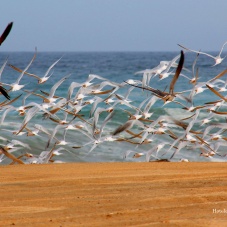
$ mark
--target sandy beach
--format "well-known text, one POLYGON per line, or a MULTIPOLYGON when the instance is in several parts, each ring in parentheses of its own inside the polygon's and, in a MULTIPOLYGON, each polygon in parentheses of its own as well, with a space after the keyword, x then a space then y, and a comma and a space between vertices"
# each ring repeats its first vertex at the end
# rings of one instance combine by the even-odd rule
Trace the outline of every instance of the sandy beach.
POLYGON ((173 226, 226 226, 227 220, 227 168, 225 163, 181 163, 151 162, 149 163, 83 163, 28 165, 1 166, 0 221, 0 226, 106 226, 162 226, 166 224, 173 226))

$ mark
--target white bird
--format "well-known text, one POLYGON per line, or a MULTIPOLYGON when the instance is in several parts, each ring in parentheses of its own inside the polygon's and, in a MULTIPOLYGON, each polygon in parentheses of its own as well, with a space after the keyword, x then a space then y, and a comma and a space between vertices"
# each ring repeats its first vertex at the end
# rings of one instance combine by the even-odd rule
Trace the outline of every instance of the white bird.
POLYGON ((134 74, 143 73, 142 84, 143 87, 148 86, 151 78, 153 77, 151 76, 155 77, 155 76, 160 74, 161 73, 168 67, 169 61, 161 61, 159 65, 151 69, 147 69, 139 72, 137 72, 134 74))
POLYGON ((10 140, 12 141, 8 141, 8 142, 5 146, 4 144, 4 149, 8 151, 9 150, 16 148, 18 148, 23 147, 28 149, 31 150, 30 146, 29 145, 18 140, 10 140), (18 145, 19 147, 16 146, 18 145))
POLYGON ((170 68, 172 67, 175 62, 175 65, 178 58, 179 60, 180 56, 181 55, 178 55, 175 57, 170 61, 169 62, 165 70, 163 70, 160 74, 159 72, 159 76, 160 80, 167 78, 169 75, 174 74, 173 71, 169 72, 170 68))
POLYGON ((53 85, 48 96, 46 97, 40 94, 36 94, 36 93, 25 90, 25 91, 33 94, 34 95, 42 98, 44 103, 48 103, 51 106, 56 103, 54 102, 62 97, 54 97, 55 92, 60 85, 67 79, 69 78, 71 74, 68 74, 68 75, 59 80, 58 82, 53 85))
MULTIPOLYGON (((141 112, 145 119, 150 118, 153 113, 154 112, 149 112, 151 108, 159 98, 157 96, 153 96, 150 98, 149 96, 148 99, 149 100, 141 112)), ((142 104, 141 106, 140 110, 142 108, 142 104)), ((145 101, 147 101, 146 99, 145 101)))
POLYGON ((71 97, 75 88, 79 87, 80 88, 86 88, 92 85, 93 83, 90 82, 95 79, 95 78, 101 80, 108 80, 98 75, 93 74, 89 74, 89 75, 86 81, 82 83, 74 82, 73 81, 69 87, 68 92, 68 100, 72 98, 71 97))
POLYGON ((58 145, 67 145, 72 143, 66 142, 66 140, 65 139, 67 130, 64 130, 63 136, 63 140, 57 139, 55 136, 58 131, 59 133, 59 130, 65 128, 65 126, 61 125, 57 125, 52 132, 52 133, 47 143, 46 148, 47 149, 52 141, 52 139, 55 139, 55 144, 58 145))
POLYGON ((21 85, 19 84, 21 79, 22 79, 23 76, 30 66, 35 59, 36 58, 37 50, 38 49, 35 49, 35 53, 32 59, 25 69, 23 70, 18 78, 15 83, 9 84, 3 83, 1 84, 10 86, 12 91, 17 91, 23 88, 25 85, 21 85))
MULTIPOLYGON (((96 97, 92 99, 92 101, 93 104, 91 108, 89 116, 91 117, 96 109, 97 105, 101 102, 103 101, 103 99, 97 96, 96 97)), ((89 100, 89 104, 90 102, 91 100, 89 100)), ((87 101, 84 102, 87 103, 87 101)))
POLYGON ((197 53, 204 55, 205 55, 214 59, 215 60, 215 64, 213 66, 220 64, 225 58, 226 56, 222 58, 221 55, 224 47, 227 43, 227 40, 222 46, 222 47, 218 55, 216 56, 214 56, 204 52, 193 50, 185 47, 179 44, 178 45, 182 48, 189 51, 197 53))
MULTIPOLYGON (((48 69, 43 77, 40 77, 34 74, 28 73, 29 72, 24 72, 24 74, 25 74, 32 77, 36 78, 38 80, 38 84, 42 84, 46 82, 50 77, 52 74, 49 75, 50 72, 53 67, 60 61, 62 57, 61 58, 54 62, 48 69)), ((19 72, 22 72, 22 70, 17 67, 16 67, 11 64, 9 64, 10 67, 19 72)))
POLYGON ((117 128, 113 133, 114 136, 126 130, 128 130, 134 126, 134 125, 138 125, 139 127, 144 128, 144 127, 143 123, 136 119, 132 119, 134 120, 129 120, 127 121, 123 124, 118 127, 117 128))
POLYGON ((164 142, 160 143, 156 146, 155 146, 149 150, 147 151, 146 156, 146 161, 149 162, 150 161, 150 157, 152 156, 156 158, 154 159, 157 159, 157 155, 160 150, 166 145, 168 144, 169 146, 169 143, 167 142, 164 142), (155 152, 156 150, 156 156, 153 156, 152 153, 155 152))
POLYGON ((106 80, 102 82, 101 83, 94 86, 90 86, 88 89, 88 92, 90 89, 91 94, 105 94, 110 93, 110 95, 116 92, 119 88, 124 86, 124 82, 123 84, 120 84, 106 80), (106 90, 101 90, 106 86, 114 87, 112 89, 106 90))
MULTIPOLYGON (((185 139, 186 136, 190 134, 191 129, 195 123, 199 115, 200 111, 200 109, 197 109, 195 115, 194 113, 193 118, 187 126, 185 130, 185 131, 182 136, 178 137, 179 138, 175 140, 172 144, 167 152, 169 152, 179 141, 180 143, 182 147, 183 146, 184 148, 184 144, 186 146, 183 142, 180 142, 181 141, 184 139, 185 139)), ((180 149, 178 151, 178 149, 171 155, 170 159, 174 158, 173 157, 180 149)), ((189 142, 187 141, 186 141, 187 143, 189 142)))
POLYGON ((28 123, 40 110, 50 115, 54 115, 52 114, 40 105, 36 103, 32 102, 31 103, 27 104, 32 106, 32 108, 30 108, 26 114, 24 119, 22 123, 21 124, 21 125, 16 134, 17 135, 26 127, 28 123))
MULTIPOLYGON (((103 130, 105 126, 112 118, 114 114, 112 111, 104 120, 99 130, 96 130, 96 124, 97 126, 96 118, 93 122, 93 127, 91 132, 85 132, 81 130, 81 132, 89 138, 90 138, 90 142, 87 143, 83 145, 83 147, 89 145, 93 145, 89 151, 88 150, 88 154, 92 151, 100 144, 104 142, 108 141, 110 142, 115 141, 114 137, 109 136, 101 137, 103 130)), ((99 112, 98 113, 99 115, 99 112)))

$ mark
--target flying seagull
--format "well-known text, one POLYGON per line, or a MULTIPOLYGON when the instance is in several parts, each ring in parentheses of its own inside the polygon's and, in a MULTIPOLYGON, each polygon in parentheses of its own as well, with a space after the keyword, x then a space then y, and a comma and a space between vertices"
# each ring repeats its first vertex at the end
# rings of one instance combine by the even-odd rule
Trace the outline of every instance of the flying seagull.
POLYGON ((174 93, 174 89, 176 82, 179 77, 180 74, 183 67, 184 61, 184 55, 183 51, 181 51, 180 58, 175 74, 170 84, 169 91, 169 92, 160 91, 160 90, 152 88, 153 87, 144 87, 136 85, 130 84, 132 86, 136 87, 150 91, 156 96, 164 101, 165 103, 173 101, 174 98, 176 97, 177 93, 174 93))
POLYGON ((224 56, 222 59, 221 55, 225 45, 227 44, 227 40, 222 46, 222 47, 218 55, 216 56, 214 56, 204 52, 193 50, 185 47, 179 44, 177 45, 184 49, 188 51, 189 51, 199 54, 205 55, 209 57, 214 59, 215 60, 215 64, 213 66, 220 64, 225 58, 224 56))

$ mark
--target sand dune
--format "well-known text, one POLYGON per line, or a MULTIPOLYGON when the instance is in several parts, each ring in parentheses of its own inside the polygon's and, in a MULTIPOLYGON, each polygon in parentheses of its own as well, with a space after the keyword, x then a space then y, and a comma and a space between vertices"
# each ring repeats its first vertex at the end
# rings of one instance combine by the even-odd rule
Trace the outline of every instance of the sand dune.
POLYGON ((119 226, 162 226, 166 224, 174 226, 226 226, 227 220, 227 167, 225 163, 75 163, 69 164, 25 165, 1 166, 0 197, 0 226, 119 226))

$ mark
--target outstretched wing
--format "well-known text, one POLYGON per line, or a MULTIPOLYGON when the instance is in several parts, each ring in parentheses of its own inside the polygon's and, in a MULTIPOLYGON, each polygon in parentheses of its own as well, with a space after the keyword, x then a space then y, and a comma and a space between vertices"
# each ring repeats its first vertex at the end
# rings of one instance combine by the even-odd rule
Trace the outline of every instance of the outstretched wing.
POLYGON ((141 89, 150 91, 155 95, 160 98, 165 97, 163 96, 168 95, 168 93, 160 91, 160 90, 152 88, 153 87, 145 87, 133 84, 129 84, 128 82, 124 81, 125 83, 130 85, 131 86, 136 87, 141 89))
POLYGON ((13 25, 13 22, 9 23, 2 34, 0 38, 0 46, 2 44, 7 37, 10 32, 13 25))
POLYGON ((10 97, 7 92, 5 88, 1 86, 0 87, 0 91, 2 94, 3 95, 9 100, 10 100, 10 97))
POLYGON ((182 50, 181 53, 181 54, 177 69, 176 70, 175 74, 170 84, 169 93, 172 94, 173 94, 175 84, 180 74, 183 67, 184 61, 184 54, 182 50))
MULTIPOLYGON (((8 66, 9 66, 15 70, 16 71, 22 73, 23 71, 23 70, 11 64, 8 64, 8 66)), ((24 74, 25 74, 29 76, 35 77, 36 79, 40 79, 37 75, 29 73, 25 71, 24 74)))

